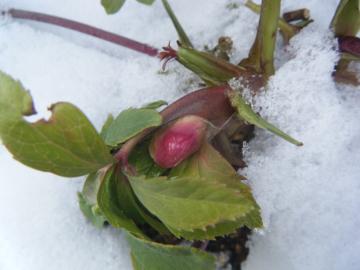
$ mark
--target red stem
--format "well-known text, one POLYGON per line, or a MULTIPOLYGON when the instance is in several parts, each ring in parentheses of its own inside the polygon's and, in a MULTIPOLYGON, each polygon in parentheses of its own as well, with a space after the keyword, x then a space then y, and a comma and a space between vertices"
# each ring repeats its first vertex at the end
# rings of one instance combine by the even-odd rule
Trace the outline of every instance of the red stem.
POLYGON ((3 15, 7 13, 13 18, 22 19, 32 20, 46 23, 62 27, 76 31, 108 41, 116 44, 136 51, 154 57, 158 56, 158 49, 153 47, 119 35, 106 31, 100 29, 95 27, 78 22, 50 15, 34 12, 16 9, 11 9, 7 12, 2 12, 3 15))
POLYGON ((340 36, 338 39, 339 46, 339 50, 342 52, 344 52, 352 54, 356 56, 360 57, 360 38, 355 37, 351 36, 340 36))

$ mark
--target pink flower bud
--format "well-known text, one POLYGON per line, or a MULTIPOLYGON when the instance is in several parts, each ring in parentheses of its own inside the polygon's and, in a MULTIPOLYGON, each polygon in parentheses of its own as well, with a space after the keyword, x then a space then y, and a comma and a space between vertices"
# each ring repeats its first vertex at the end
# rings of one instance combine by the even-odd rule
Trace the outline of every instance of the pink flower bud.
POLYGON ((203 118, 193 115, 189 115, 181 118, 169 125, 164 127, 154 134, 150 146, 150 153, 155 163, 164 168, 171 168, 177 165, 199 149, 206 135, 208 124, 203 118))

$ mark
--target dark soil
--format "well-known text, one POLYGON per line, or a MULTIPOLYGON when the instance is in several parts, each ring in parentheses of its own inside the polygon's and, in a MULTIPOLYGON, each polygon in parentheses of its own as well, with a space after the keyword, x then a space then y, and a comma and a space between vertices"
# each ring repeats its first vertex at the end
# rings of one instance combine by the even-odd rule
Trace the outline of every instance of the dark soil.
POLYGON ((223 252, 229 255, 229 260, 223 264, 224 268, 231 264, 231 270, 241 270, 241 263, 246 260, 247 257, 250 250, 246 247, 246 243, 251 232, 251 230, 245 227, 238 229, 235 233, 225 236, 221 237, 217 237, 216 240, 208 241, 207 246, 205 242, 200 241, 194 242, 193 246, 204 250, 213 253, 218 253, 223 252))
MULTIPOLYGON (((208 252, 215 253, 219 253, 223 252, 229 255, 229 260, 225 262, 224 267, 231 265, 231 270, 241 270, 241 263, 246 260, 250 249, 246 247, 247 240, 249 235, 251 234, 251 230, 246 227, 243 227, 238 229, 235 233, 229 235, 218 237, 214 240, 206 241, 197 241, 193 242, 192 247, 198 248, 208 252)), ((173 245, 177 245, 183 241, 171 235, 160 235, 152 228, 147 224, 142 226, 142 230, 154 241, 160 243, 173 245)))

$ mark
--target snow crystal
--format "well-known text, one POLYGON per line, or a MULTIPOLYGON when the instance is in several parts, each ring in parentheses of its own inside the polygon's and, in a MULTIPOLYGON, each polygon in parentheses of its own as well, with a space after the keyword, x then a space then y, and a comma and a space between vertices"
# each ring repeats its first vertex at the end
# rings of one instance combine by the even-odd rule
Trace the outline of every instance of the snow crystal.
MULTIPOLYGON (((265 131, 256 129, 257 137, 246 146, 247 169, 241 172, 247 176, 262 210, 265 226, 262 231, 256 231, 249 242, 250 254, 244 266, 245 270, 272 269, 317 269, 345 269, 356 270, 360 268, 360 237, 358 207, 360 203, 360 131, 359 118, 360 88, 333 84, 331 73, 338 56, 334 51, 335 43, 327 28, 338 1, 330 0, 325 3, 313 0, 293 1, 283 1, 284 11, 308 6, 315 21, 292 40, 286 49, 278 42, 276 65, 278 70, 266 90, 252 102, 265 118, 304 143, 304 147, 296 147, 265 131)), ((188 71, 176 64, 169 64, 167 73, 158 73, 161 66, 157 60, 84 35, 39 23, 15 21, 0 19, 0 69, 20 80, 31 92, 39 115, 30 119, 48 116, 47 107, 56 101, 68 101, 77 105, 99 129, 109 113, 116 114, 126 107, 137 106, 158 99, 173 100, 196 87, 198 79, 188 71)), ((108 228, 101 231, 92 227, 82 216, 77 204, 76 191, 80 190, 83 179, 66 179, 49 174, 35 171, 14 161, 4 147, 0 147, 0 166, 2 170, 2 186, 0 190, 1 219, 0 230, 0 270, 131 269, 128 247, 121 231, 108 228)), ((159 1, 150 7, 128 0, 119 14, 107 16, 98 1, 78 0, 74 1, 10 0, 0 5, 44 12, 76 20, 143 41, 159 48, 170 41, 175 44, 176 34, 159 1)), ((197 47, 215 45, 219 36, 231 36, 234 42, 233 62, 237 62, 247 54, 256 32, 257 15, 243 6, 240 0, 218 0, 210 1, 172 0, 172 6, 197 47), (232 3, 239 4, 240 8, 230 9, 226 6, 232 3)))

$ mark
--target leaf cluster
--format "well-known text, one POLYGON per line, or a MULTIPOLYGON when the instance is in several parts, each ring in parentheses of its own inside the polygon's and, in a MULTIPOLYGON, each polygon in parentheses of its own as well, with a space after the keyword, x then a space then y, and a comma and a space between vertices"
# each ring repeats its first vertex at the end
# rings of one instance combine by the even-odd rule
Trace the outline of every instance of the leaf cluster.
POLYGON ((202 251, 189 247, 177 247, 166 242, 160 243, 153 241, 153 234, 174 239, 197 240, 207 240, 234 232, 239 227, 257 228, 262 226, 259 207, 252 196, 250 188, 241 181, 245 179, 238 175, 231 165, 206 140, 198 151, 173 169, 164 169, 155 164, 149 153, 149 138, 142 140, 129 155, 129 162, 135 173, 129 173, 113 155, 123 144, 149 128, 155 128, 163 124, 163 119, 157 109, 167 103, 158 101, 139 108, 131 108, 123 111, 116 117, 109 116, 99 134, 83 113, 72 104, 61 102, 49 107, 52 114, 48 120, 42 119, 33 123, 28 121, 23 117, 35 113, 32 98, 20 83, 0 71, 0 137, 3 143, 16 159, 29 167, 67 177, 87 175, 82 191, 78 193, 80 209, 90 222, 100 228, 107 224, 127 231, 135 269, 143 269, 143 264, 152 265, 145 269, 173 269, 174 259, 183 267, 191 265, 197 269, 214 269, 214 257, 202 251))
MULTIPOLYGON (((86 218, 99 229, 109 223, 112 227, 125 229, 130 247, 134 269, 215 269, 215 258, 206 252, 186 246, 173 245, 184 240, 188 241, 211 240, 231 233, 243 226, 250 228, 262 228, 260 210, 249 188, 229 163, 213 146, 210 141, 204 141, 198 151, 175 167, 170 169, 160 168, 149 155, 149 143, 154 129, 167 124, 157 109, 167 103, 163 101, 156 101, 139 108, 130 108, 121 112, 115 117, 110 115, 99 133, 89 120, 76 106, 66 102, 60 102, 50 106, 51 117, 34 122, 27 121, 24 117, 35 114, 32 98, 19 82, 0 71, 0 138, 13 157, 29 167, 67 177, 87 176, 82 191, 78 193, 79 206, 86 218), (125 146, 127 151, 125 156, 117 156, 125 146)), ((302 24, 288 24, 289 20, 280 17, 280 0, 263 0, 261 6, 248 0, 245 5, 260 15, 257 34, 248 56, 237 65, 230 64, 227 50, 224 57, 217 56, 214 50, 203 52, 195 49, 167 0, 161 1, 179 36, 179 48, 177 52, 169 46, 159 56, 166 61, 174 59, 196 74, 209 86, 225 86, 229 90, 227 96, 230 109, 235 111, 239 120, 246 125, 252 125, 265 129, 298 146, 302 144, 259 116, 241 96, 226 84, 231 78, 241 78, 247 82, 255 93, 266 84, 267 79, 274 74, 274 55, 277 28, 283 35, 285 43, 312 20, 305 18, 302 24)), ((360 26, 360 0, 341 0, 331 24, 336 36, 355 36, 360 26)), ((126 0, 100 0, 108 15, 118 12, 126 0)), ((337 67, 337 74, 345 70, 350 60, 342 58, 337 67)), ((136 0, 141 3, 151 5, 156 0, 136 0)), ((287 18, 298 16, 301 12, 289 12, 287 18)))
MULTIPOLYGON (((97 132, 87 117, 75 106, 66 102, 54 103, 49 109, 52 114, 48 120, 42 119, 33 123, 23 117, 35 114, 32 98, 19 82, 0 72, 0 137, 2 142, 17 160, 30 167, 66 177, 87 176, 82 191, 78 193, 80 208, 86 218, 99 229, 109 223, 112 227, 125 229, 130 247, 134 269, 215 269, 215 258, 206 252, 186 246, 175 246, 176 241, 188 241, 209 240, 232 233, 240 227, 262 228, 260 210, 249 188, 229 163, 213 146, 210 141, 204 141, 198 151, 175 167, 170 169, 160 168, 149 155, 149 141, 153 130, 167 123, 157 109, 167 103, 163 101, 157 101, 138 108, 130 108, 121 112, 115 117, 109 116, 101 131, 97 132), (117 157, 116 153, 127 145, 131 146, 125 156, 117 157), (163 239, 177 239, 174 243, 163 239)), ((226 84, 231 78, 243 78, 255 92, 265 85, 267 80, 275 71, 273 63, 277 29, 279 28, 286 42, 311 21, 306 18, 302 24, 289 24, 285 18, 280 18, 280 0, 263 0, 261 6, 248 0, 245 5, 260 15, 257 34, 248 56, 237 65, 229 63, 228 51, 222 60, 213 51, 203 52, 195 49, 167 0, 161 1, 179 36, 179 48, 177 52, 169 46, 159 56, 167 61, 175 58, 178 62, 198 75, 209 86, 225 86, 230 90, 227 94, 229 106, 243 123, 265 129, 298 146, 302 144, 259 116, 241 96, 226 84)), ((336 36, 355 36, 360 27, 359 0, 341 0, 331 24, 336 36)), ((126 0, 100 0, 107 14, 114 14, 120 10, 126 0)), ((336 73, 347 68, 349 59, 340 59, 336 73)), ((141 3, 151 5, 156 0, 136 0, 141 3)), ((293 12, 286 17, 296 17, 293 12)))

